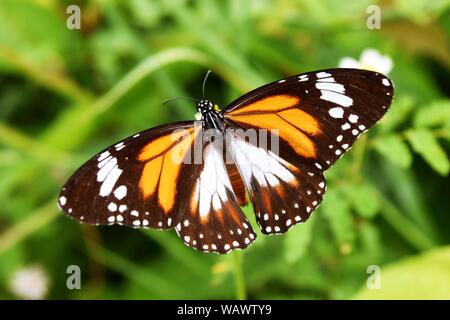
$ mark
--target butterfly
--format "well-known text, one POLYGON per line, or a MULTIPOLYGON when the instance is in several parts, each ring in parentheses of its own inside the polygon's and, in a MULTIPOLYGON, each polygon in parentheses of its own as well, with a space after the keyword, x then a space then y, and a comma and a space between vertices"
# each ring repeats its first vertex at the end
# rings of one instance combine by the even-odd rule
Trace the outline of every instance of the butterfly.
POLYGON ((139 228, 174 229, 187 246, 206 252, 224 253, 245 248, 255 241, 256 234, 241 208, 251 202, 259 228, 264 235, 282 234, 298 223, 305 222, 322 201, 326 188, 324 172, 349 149, 360 135, 382 118, 393 100, 393 82, 383 75, 372 71, 344 68, 315 71, 289 77, 260 87, 242 96, 222 109, 207 99, 198 100, 197 109, 201 117, 199 121, 182 121, 156 127, 135 134, 101 151, 79 168, 64 185, 59 196, 58 205, 67 215, 81 222, 91 224, 116 224, 139 228))

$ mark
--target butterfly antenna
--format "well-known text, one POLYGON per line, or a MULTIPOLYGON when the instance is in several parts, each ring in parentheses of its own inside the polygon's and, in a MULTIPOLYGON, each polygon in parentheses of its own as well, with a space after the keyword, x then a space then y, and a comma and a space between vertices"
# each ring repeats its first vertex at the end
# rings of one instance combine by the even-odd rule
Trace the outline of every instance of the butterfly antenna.
POLYGON ((208 70, 206 74, 205 75, 203 82, 202 88, 203 98, 205 98, 205 92, 206 82, 211 72, 211 70, 208 70))
POLYGON ((162 101, 162 105, 164 105, 172 101, 179 100, 190 100, 194 101, 198 103, 200 102, 200 100, 190 97, 175 97, 173 98, 169 98, 162 101))

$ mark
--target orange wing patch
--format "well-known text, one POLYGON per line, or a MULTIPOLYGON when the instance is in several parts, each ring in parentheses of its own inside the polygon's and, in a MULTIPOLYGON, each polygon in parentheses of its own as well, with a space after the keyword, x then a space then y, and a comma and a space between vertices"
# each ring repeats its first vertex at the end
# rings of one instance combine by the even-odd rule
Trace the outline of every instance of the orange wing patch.
POLYGON ((191 129, 181 130, 158 138, 151 142, 143 148, 137 159, 146 163, 140 178, 139 185, 144 198, 156 195, 160 205, 167 214, 174 205, 176 193, 176 182, 181 166, 182 160, 188 151, 192 144, 201 127, 189 128, 191 129))
POLYGON ((250 113, 250 114, 258 112, 262 112, 264 113, 269 112, 273 112, 292 107, 299 103, 299 98, 287 95, 274 95, 256 101, 235 111, 230 112, 230 115, 240 115, 250 113))
POLYGON ((311 140, 309 135, 316 135, 321 133, 319 124, 315 118, 309 114, 297 108, 300 100, 298 98, 285 95, 277 95, 259 100, 239 109, 237 112, 232 112, 227 115, 231 120, 241 123, 270 130, 278 130, 279 136, 290 144, 298 155, 310 158, 317 158, 315 143, 311 140))

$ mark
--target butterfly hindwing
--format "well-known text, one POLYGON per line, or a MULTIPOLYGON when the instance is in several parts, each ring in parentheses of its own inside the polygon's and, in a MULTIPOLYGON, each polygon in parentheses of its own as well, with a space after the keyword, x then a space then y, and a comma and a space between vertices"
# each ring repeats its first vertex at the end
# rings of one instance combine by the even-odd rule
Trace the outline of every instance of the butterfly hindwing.
POLYGON ((176 202, 182 201, 176 193, 176 181, 178 177, 180 164, 173 162, 174 154, 187 152, 200 128, 194 127, 194 122, 180 122, 175 124, 161 126, 138 133, 100 152, 84 164, 81 168, 76 171, 63 187, 59 197, 59 205, 65 213, 81 222, 92 224, 119 224, 133 227, 172 228, 180 219, 178 213, 174 208, 176 202))
POLYGON ((178 183, 180 197, 187 200, 176 207, 183 218, 176 227, 177 233, 186 245, 205 252, 227 253, 232 250, 245 248, 255 240, 256 236, 250 224, 241 209, 226 167, 223 154, 222 144, 207 142, 201 142, 202 160, 197 164, 193 159, 182 166, 180 178, 185 180, 178 183))
POLYGON ((263 234, 276 234, 284 232, 297 223, 306 221, 314 209, 321 203, 326 187, 323 172, 296 155, 280 141, 279 154, 274 153, 270 148, 246 140, 234 131, 227 131, 227 142, 235 162, 244 181, 252 202, 258 224, 263 234))

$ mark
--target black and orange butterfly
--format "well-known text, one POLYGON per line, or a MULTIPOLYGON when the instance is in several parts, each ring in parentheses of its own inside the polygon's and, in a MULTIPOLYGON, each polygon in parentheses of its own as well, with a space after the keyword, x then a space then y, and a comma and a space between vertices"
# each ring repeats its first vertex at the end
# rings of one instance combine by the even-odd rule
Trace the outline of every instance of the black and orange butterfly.
POLYGON ((197 108, 201 115, 200 126, 194 121, 178 122, 153 128, 136 134, 100 152, 78 169, 63 187, 59 199, 59 205, 65 213, 79 221, 91 224, 118 224, 133 227, 168 229, 174 228, 186 245, 205 252, 227 253, 234 249, 244 249, 256 239, 256 233, 240 208, 251 200, 258 224, 264 234, 282 234, 297 223, 306 221, 322 200, 326 188, 324 172, 351 147, 360 134, 376 123, 387 112, 393 97, 393 84, 387 77, 375 72, 353 69, 329 69, 297 75, 262 86, 244 95, 221 110, 207 100, 198 101, 197 108), (272 142, 263 146, 250 140, 246 134, 251 131, 260 139, 266 133, 277 138, 276 151, 272 142), (206 134, 212 128, 217 133, 207 139, 206 134), (226 147, 218 148, 217 140, 226 147))

